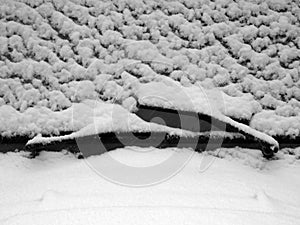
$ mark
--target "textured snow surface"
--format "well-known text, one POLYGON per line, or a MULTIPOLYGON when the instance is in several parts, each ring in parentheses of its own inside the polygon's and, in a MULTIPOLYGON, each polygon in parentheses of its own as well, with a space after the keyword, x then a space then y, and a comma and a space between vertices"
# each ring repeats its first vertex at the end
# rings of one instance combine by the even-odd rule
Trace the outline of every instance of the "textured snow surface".
POLYGON ((226 114, 234 118, 251 120, 251 127, 272 134, 299 136, 300 96, 299 80, 300 68, 300 4, 298 0, 252 0, 248 1, 218 0, 145 1, 117 0, 110 1, 88 0, 0 0, 0 117, 5 119, 0 120, 1 133, 50 133, 55 134, 69 129, 60 119, 50 120, 48 126, 42 118, 36 122, 28 118, 32 115, 45 115, 55 119, 55 112, 70 108, 75 103, 79 103, 86 99, 98 98, 123 105, 127 110, 134 110, 136 103, 136 86, 140 83, 150 83, 163 75, 178 81, 185 87, 197 84, 207 89, 217 88, 228 95, 227 100, 239 104, 239 108, 227 106, 226 114), (260 121, 268 114, 268 123, 260 121), (19 120, 11 119, 16 114, 19 120), (241 104, 248 99, 248 104, 241 104), (14 108, 16 112, 6 106, 14 108))
POLYGON ((140 85, 136 94, 138 98, 139 103, 147 105, 159 106, 159 107, 176 109, 188 111, 192 111, 216 116, 221 114, 232 117, 250 119, 252 115, 260 111, 261 109, 259 104, 250 96, 245 95, 237 97, 232 97, 228 95, 216 88, 212 89, 205 89, 198 85, 186 87, 182 86, 179 82, 175 82, 171 80, 162 79, 156 82, 153 82, 140 85))
MULTIPOLYGON (((87 224, 207 224, 234 224, 296 225, 300 223, 300 180, 298 172, 300 168, 299 157, 299 149, 294 150, 288 149, 278 154, 278 160, 268 161, 260 156, 260 151, 253 150, 249 151, 241 149, 221 149, 214 152, 201 154, 196 153, 183 169, 176 175, 170 179, 157 185, 140 188, 132 188, 115 184, 105 180, 93 171, 84 160, 78 160, 72 155, 64 152, 54 153, 43 152, 35 159, 24 158, 25 153, 16 153, 0 154, 0 177, 1 181, 0 192, 0 223, 4 225, 15 225, 62 224, 66 225, 87 224), (213 163, 203 172, 199 172, 203 162, 213 159, 213 163)), ((177 149, 155 149, 125 148, 108 153, 114 158, 125 164, 137 167, 144 165, 150 166, 167 159, 177 149)), ((100 162, 106 159, 103 155, 94 158, 100 162)), ((189 154, 187 150, 181 150, 180 154, 189 154)))

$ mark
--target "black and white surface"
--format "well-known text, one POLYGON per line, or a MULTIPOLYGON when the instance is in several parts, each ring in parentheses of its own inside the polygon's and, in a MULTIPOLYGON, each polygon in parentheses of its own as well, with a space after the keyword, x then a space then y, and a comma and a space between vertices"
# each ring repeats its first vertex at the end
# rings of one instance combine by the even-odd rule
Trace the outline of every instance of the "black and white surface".
MULTIPOLYGON (((28 151, 0 153, 0 224, 208 224, 300 224, 300 175, 300 148, 296 147, 300 130, 300 2, 296 0, 203 0, 158 1, 120 0, 105 1, 93 0, 0 0, 0 150, 6 146, 22 146, 8 140, 29 141, 27 145, 57 142, 77 138, 100 133, 164 132, 179 137, 194 137, 199 134, 192 123, 179 127, 166 126, 162 120, 145 121, 137 115, 139 105, 199 113, 215 118, 273 147, 279 146, 276 140, 288 140, 297 148, 283 148, 270 160, 262 157, 261 151, 245 148, 221 148, 196 154, 191 148, 164 148, 127 146, 113 151, 79 160, 72 154, 61 149, 57 152, 42 152, 34 158, 30 158, 28 151)), ((222 136, 226 134, 217 132, 210 135, 222 136)))

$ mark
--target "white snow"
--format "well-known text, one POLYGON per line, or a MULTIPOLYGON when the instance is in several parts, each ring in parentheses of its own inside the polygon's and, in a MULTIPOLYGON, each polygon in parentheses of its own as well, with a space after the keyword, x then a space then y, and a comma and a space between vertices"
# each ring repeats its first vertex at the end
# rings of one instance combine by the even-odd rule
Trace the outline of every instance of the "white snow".
POLYGON ((269 143, 274 146, 278 147, 278 142, 272 137, 245 125, 232 120, 229 116, 233 113, 237 113, 239 118, 245 118, 250 113, 249 117, 253 115, 250 110, 257 110, 255 106, 260 109, 258 104, 253 107, 249 98, 240 97, 231 97, 216 89, 206 90, 198 86, 184 87, 177 82, 169 79, 164 79, 159 82, 153 82, 145 84, 141 84, 136 94, 138 98, 139 103, 144 105, 160 107, 193 112, 197 112, 212 116, 213 117, 232 125, 240 130, 252 135, 269 143))
MULTIPOLYGON (((128 97, 134 97, 135 87, 125 88, 126 83, 121 75, 124 71, 135 77, 138 83, 145 83, 155 81, 157 76, 168 76, 187 87, 197 83, 207 88, 217 88, 223 91, 234 88, 239 91, 239 96, 228 100, 237 102, 239 97, 250 102, 243 107, 235 108, 228 107, 228 114, 234 118, 251 120, 252 124, 257 123, 252 115, 262 112, 260 108, 277 112, 284 106, 290 105, 298 118, 300 112, 298 104, 289 104, 290 100, 300 102, 299 85, 299 57, 300 51, 299 4, 294 1, 241 1, 195 1, 185 0, 181 2, 171 1, 151 1, 143 2, 128 0, 115 0, 107 2, 67 0, 61 1, 1 0, 0 9, 0 101, 22 112, 36 106, 43 106, 55 112, 71 107, 72 103, 77 103, 96 96, 102 100, 117 101, 121 106, 128 97), (25 89, 27 94, 22 97, 25 89), (109 78, 103 77, 105 73, 109 78), (121 96, 115 99, 115 95, 121 96)), ((288 126, 290 122, 287 117, 281 119, 281 126, 288 126)), ((271 133, 279 135, 274 128, 271 133)), ((61 128, 55 127, 53 134, 61 128)), ((265 130, 259 126, 260 132, 265 130)), ((300 131, 299 125, 295 130, 300 131)))
POLYGON ((262 112, 255 115, 253 120, 251 123, 251 127, 253 127, 256 129, 261 130, 266 133, 270 135, 278 135, 295 137, 299 136, 299 132, 298 128, 300 127, 300 117, 298 116, 287 116, 287 117, 275 114, 275 112, 269 110, 269 111, 266 110, 262 112))
MULTIPOLYGON (((47 134, 51 136, 59 135, 61 131, 73 131, 71 135, 45 138, 40 135, 33 139, 30 143, 54 141, 109 131, 164 131, 181 135, 196 135, 191 132, 175 129, 143 121, 132 113, 136 108, 137 102, 175 109, 199 112, 214 116, 274 145, 278 143, 268 135, 299 136, 300 132, 300 25, 300 6, 298 0, 237 0, 198 0, 165 1, 113 0, 109 1, 83 0, 0 0, 0 136, 47 134), (238 123, 230 118, 250 120, 250 127, 238 123)), ((24 152, 0 154, 0 225, 73 224, 241 224, 300 225, 300 213, 300 149, 282 149, 271 162, 263 158, 260 151, 235 148, 195 154, 179 173, 160 184, 139 188, 120 186, 103 179, 85 160, 79 160, 66 152, 52 153, 44 152, 34 159, 26 158, 24 152)), ((107 165, 109 156, 122 163, 137 169, 162 163, 176 153, 184 157, 192 154, 190 149, 170 149, 140 148, 131 146, 88 159, 100 165, 107 165)), ((107 168, 126 177, 130 175, 109 165, 107 168)), ((226 135, 219 132, 212 135, 226 135)))
MULTIPOLYGON (((25 153, 16 153, 0 154, 0 177, 1 181, 0 192, 0 220, 2 225, 25 225, 29 224, 34 225, 49 223, 70 225, 83 224, 206 224, 236 224, 295 225, 300 223, 300 197, 299 193, 300 183, 298 172, 300 168, 299 157, 291 155, 281 153, 280 157, 274 161, 268 161, 261 158, 260 152, 255 150, 229 149, 220 149, 213 153, 195 154, 179 173, 167 180, 156 185, 137 188, 122 186, 110 182, 100 176, 83 160, 77 160, 74 156, 64 152, 56 153, 43 152, 35 160, 24 157, 25 153)), ((188 149, 177 150, 171 148, 166 150, 149 148, 145 149, 128 147, 107 154, 122 163, 140 169, 143 165, 150 166, 164 161, 174 154, 190 154, 188 149)), ((105 162, 108 158, 103 155, 94 157, 95 162, 105 162)))
MULTIPOLYGON (((101 133, 116 132, 164 132, 180 136, 185 136, 194 137, 197 133, 169 127, 161 125, 154 123, 147 122, 143 120, 134 114, 128 111, 120 105, 103 102, 99 101, 94 101, 90 100, 78 104, 62 113, 61 114, 70 116, 74 127, 82 126, 74 132, 68 135, 51 137, 47 137, 37 136, 30 140, 27 144, 44 143, 49 143, 55 141, 60 141, 68 139, 72 139, 89 135, 93 135, 101 133)), ((57 116, 59 117, 59 113, 57 116)))

